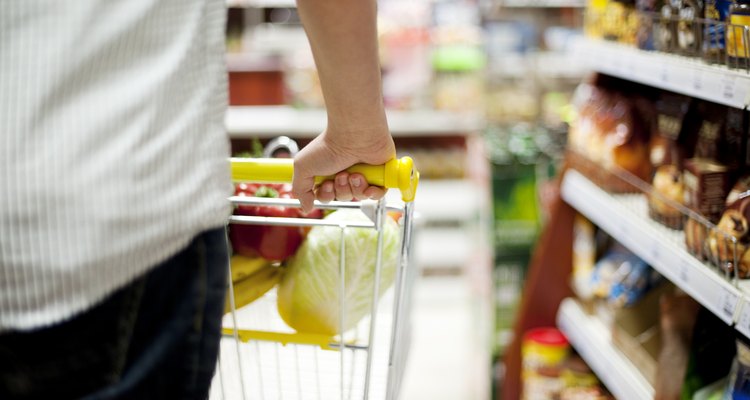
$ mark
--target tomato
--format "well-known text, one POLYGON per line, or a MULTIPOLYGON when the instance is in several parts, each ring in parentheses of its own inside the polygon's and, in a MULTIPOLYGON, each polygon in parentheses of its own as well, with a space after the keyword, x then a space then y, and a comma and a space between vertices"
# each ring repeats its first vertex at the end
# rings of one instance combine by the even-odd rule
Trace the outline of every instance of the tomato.
MULTIPOLYGON (((230 229, 230 239, 235 253, 250 257, 255 257, 259 256, 269 260, 278 261, 285 260, 296 252, 307 232, 303 227, 290 227, 280 226, 231 224, 230 229)), ((307 214, 303 214, 300 208, 294 207, 272 206, 238 205, 233 214, 240 215, 270 217, 309 218, 322 218, 322 211, 317 209, 307 214)), ((286 198, 293 198, 291 191, 291 185, 285 184, 264 185, 241 183, 235 186, 235 196, 286 198)))

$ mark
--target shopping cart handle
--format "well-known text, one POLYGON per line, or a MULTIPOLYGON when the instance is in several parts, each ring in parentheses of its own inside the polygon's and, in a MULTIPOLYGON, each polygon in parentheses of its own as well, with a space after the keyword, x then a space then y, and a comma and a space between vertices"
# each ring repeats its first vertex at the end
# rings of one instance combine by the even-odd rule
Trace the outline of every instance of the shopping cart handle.
MULTIPOLYGON (((409 156, 398 159, 393 159, 382 165, 357 164, 346 170, 351 173, 361 173, 370 184, 387 188, 394 188, 400 190, 403 201, 410 202, 414 200, 419 180, 419 173, 414 166, 413 160, 409 156)), ((233 181, 243 181, 269 183, 291 183, 293 176, 293 159, 287 158, 231 158, 231 172, 233 181)), ((334 177, 316 177, 316 184, 328 179, 334 177)))

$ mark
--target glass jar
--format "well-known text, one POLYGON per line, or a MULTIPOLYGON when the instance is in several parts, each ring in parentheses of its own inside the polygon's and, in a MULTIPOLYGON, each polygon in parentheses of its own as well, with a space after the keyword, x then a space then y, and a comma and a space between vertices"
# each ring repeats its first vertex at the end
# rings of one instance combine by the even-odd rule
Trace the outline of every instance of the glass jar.
POLYGON ((730 66, 740 68, 748 68, 750 65, 750 48, 748 48, 748 41, 750 41, 750 1, 746 0, 737 0, 730 6, 726 39, 726 50, 728 58, 728 62, 730 66))

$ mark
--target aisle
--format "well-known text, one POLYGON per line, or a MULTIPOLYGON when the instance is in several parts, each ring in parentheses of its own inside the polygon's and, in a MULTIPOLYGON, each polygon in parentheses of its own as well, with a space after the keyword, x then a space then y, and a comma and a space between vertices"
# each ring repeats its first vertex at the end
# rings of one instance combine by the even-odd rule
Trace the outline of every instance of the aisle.
POLYGON ((401 395, 401 399, 462 400, 488 399, 489 381, 489 372, 485 373, 489 359, 479 346, 482 342, 477 317, 479 313, 478 302, 474 299, 466 277, 443 276, 418 278, 415 288, 413 323, 413 341, 404 379, 404 385, 401 395))

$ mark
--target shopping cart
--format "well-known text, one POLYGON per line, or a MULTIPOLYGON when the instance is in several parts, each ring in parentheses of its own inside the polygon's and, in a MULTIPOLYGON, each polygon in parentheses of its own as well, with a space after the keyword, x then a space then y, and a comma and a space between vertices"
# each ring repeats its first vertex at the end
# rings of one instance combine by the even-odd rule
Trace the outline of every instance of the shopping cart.
MULTIPOLYGON (((409 156, 379 166, 357 165, 348 171, 362 173, 370 184, 401 190, 402 205, 387 205, 385 200, 378 201, 315 203, 316 208, 327 210, 358 209, 368 217, 364 221, 346 222, 317 219, 246 216, 232 215, 230 224, 316 227, 333 226, 341 230, 341 236, 338 272, 338 328, 345 327, 346 293, 346 233, 353 229, 367 229, 376 231, 375 266, 371 305, 368 316, 344 333, 341 328, 333 335, 295 331, 284 323, 277 310, 277 294, 275 288, 247 306, 236 308, 234 287, 230 278, 229 312, 224 317, 218 365, 211 391, 210 399, 394 399, 398 397, 408 351, 411 289, 415 277, 414 268, 407 268, 412 234, 413 203, 419 176, 409 156), (400 241, 392 287, 384 294, 380 287, 383 258, 383 231, 389 212, 400 213, 398 228, 400 241)), ((270 183, 291 182, 293 170, 292 159, 267 158, 263 159, 232 159, 232 176, 235 181, 270 183)), ((300 207, 296 199, 242 197, 235 196, 229 199, 236 205, 250 205, 300 207)))

